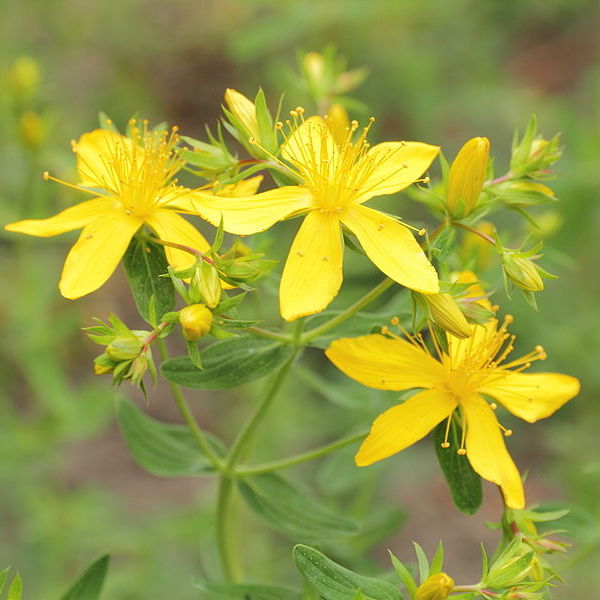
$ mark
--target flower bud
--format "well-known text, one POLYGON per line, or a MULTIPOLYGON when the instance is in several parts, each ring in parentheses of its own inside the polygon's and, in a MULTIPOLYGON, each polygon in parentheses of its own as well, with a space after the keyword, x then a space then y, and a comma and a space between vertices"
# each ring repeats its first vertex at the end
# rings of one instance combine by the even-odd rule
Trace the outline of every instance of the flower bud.
POLYGON ((534 292, 538 292, 544 290, 544 284, 537 267, 532 261, 525 257, 516 255, 505 254, 503 257, 503 266, 506 276, 517 286, 525 291, 534 292))
POLYGON ((513 586, 522 581, 526 578, 537 564, 537 559, 533 551, 525 554, 515 556, 506 561, 500 561, 492 565, 485 579, 485 586, 488 587, 500 589, 513 586))
POLYGON ((26 110, 21 115, 19 121, 20 136, 25 146, 35 149, 41 146, 46 136, 46 127, 39 114, 31 110, 26 110))
POLYGON ((195 271, 190 284, 190 288, 194 288, 205 305, 211 308, 215 308, 218 304, 220 300, 222 291, 222 286, 217 269, 212 265, 206 262, 202 261, 195 271))
POLYGON ((40 74, 39 64, 33 58, 26 56, 22 56, 16 60, 7 72, 7 81, 9 89, 20 99, 28 99, 36 93, 39 84, 40 74))
POLYGON ((208 334, 212 326, 213 316, 212 312, 203 304, 193 304, 182 309, 179 313, 179 321, 181 325, 184 338, 189 341, 194 341, 208 334))
POLYGON ((413 600, 444 600, 448 597, 454 586, 454 581, 451 577, 444 573, 438 573, 428 577, 416 590, 413 600))
POLYGON ((308 78, 312 84, 318 86, 322 81, 325 71, 325 61, 323 56, 316 52, 308 52, 303 59, 303 65, 308 78))
POLYGON ((483 137, 475 137, 464 144, 456 156, 451 166, 448 180, 446 198, 449 212, 458 219, 470 214, 477 205, 482 191, 487 169, 490 143, 488 139, 483 137))
POLYGON ((225 94, 225 101, 230 111, 245 129, 248 137, 260 138, 260 132, 258 122, 256 116, 256 109, 255 104, 244 95, 234 89, 228 88, 225 94))
POLYGON ((117 361, 131 360, 138 356, 142 348, 143 342, 136 338, 128 336, 118 336, 106 347, 106 353, 110 359, 117 361))
POLYGON ((451 294, 447 293, 441 293, 439 294, 422 294, 422 298, 426 301, 432 318, 434 322, 446 331, 459 338, 466 338, 470 337, 472 333, 471 328, 459 306, 451 294))
POLYGON ((350 123, 348 114, 344 107, 340 104, 334 104, 329 108, 327 122, 328 128, 335 140, 337 144, 341 145, 346 139, 348 135, 348 130, 350 123))

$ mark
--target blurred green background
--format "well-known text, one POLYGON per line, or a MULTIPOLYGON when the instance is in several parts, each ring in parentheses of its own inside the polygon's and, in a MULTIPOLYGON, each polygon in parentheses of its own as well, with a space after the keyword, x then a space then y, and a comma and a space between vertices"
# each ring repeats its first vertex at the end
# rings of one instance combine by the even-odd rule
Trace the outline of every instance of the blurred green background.
MULTIPOLYGON (((561 277, 548 283, 535 315, 517 295, 509 301, 500 287, 494 299, 518 318, 513 328, 526 348, 540 342, 551 356, 544 367, 576 375, 584 382, 581 395, 549 421, 533 426, 518 423, 512 445, 522 469, 532 468, 527 484, 530 501, 569 502, 574 511, 566 522, 574 547, 567 559, 556 563, 570 585, 558 587, 556 598, 589 599, 599 587, 600 499, 600 301, 600 201, 600 8, 596 0, 419 0, 327 0, 306 3, 284 0, 123 0, 117 3, 88 0, 3 0, 0 13, 0 223, 49 215, 81 198, 75 193, 40 180, 43 169, 72 181, 75 174, 68 141, 96 127, 100 109, 122 124, 134 113, 178 124, 184 133, 201 138, 204 123, 215 123, 226 87, 234 87, 252 96, 261 84, 274 105, 283 90, 290 107, 305 101, 294 89, 298 53, 334 45, 352 67, 367 66, 370 76, 354 95, 369 108, 352 116, 378 116, 374 135, 380 139, 416 139, 442 145, 448 158, 472 135, 489 136, 498 174, 507 168, 512 132, 534 113, 546 138, 560 131, 565 149, 554 188, 562 202, 542 217, 557 230, 547 242, 544 266, 561 277)), ((190 585, 192 578, 213 574, 211 483, 189 479, 163 480, 144 473, 129 457, 112 419, 114 397, 122 393, 138 398, 136 391, 110 389, 108 380, 94 377, 90 363, 99 350, 79 331, 96 317, 115 311, 133 327, 137 323, 123 275, 119 272, 101 291, 73 303, 60 298, 57 288, 60 267, 73 236, 36 240, 1 233, 0 344, 0 567, 11 565, 24 576, 27 598, 54 598, 90 560, 107 551, 115 556, 104 597, 118 599, 197 597, 190 585)), ((388 522, 407 520, 392 538, 383 527, 373 559, 385 564, 385 548, 410 561, 413 538, 431 552, 440 537, 447 543, 448 569, 456 580, 478 577, 479 540, 494 541, 483 521, 497 519, 498 504, 490 487, 483 510, 475 517, 459 516, 453 509, 429 444, 422 444, 385 465, 386 485, 377 494, 395 509, 388 522)), ((344 433, 358 422, 370 395, 351 385, 347 402, 329 403, 297 377, 268 423, 260 451, 288 454, 344 433)), ((230 394, 197 393, 193 404, 201 421, 227 438, 247 411, 244 390, 230 394)), ((260 524, 248 519, 244 526, 253 542, 245 548, 262 579, 280 582, 294 576, 285 539, 276 555, 260 524)), ((343 464, 329 461, 307 480, 333 497, 344 488, 343 464)), ((365 265, 356 263, 345 283, 345 297, 355 298, 370 281, 365 265)), ((150 394, 149 411, 168 420, 179 420, 161 386, 150 394)), ((509 220, 517 243, 523 240, 523 223, 509 220)), ((363 496, 373 492, 369 477, 361 474, 363 496)), ((355 510, 363 511, 358 493, 355 510)))

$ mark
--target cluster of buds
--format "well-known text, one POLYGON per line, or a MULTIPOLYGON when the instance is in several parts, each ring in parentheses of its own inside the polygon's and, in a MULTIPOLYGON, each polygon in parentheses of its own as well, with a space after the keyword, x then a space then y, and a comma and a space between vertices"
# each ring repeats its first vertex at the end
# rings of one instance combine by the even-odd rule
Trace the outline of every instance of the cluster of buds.
POLYGON ((192 151, 183 147, 180 151, 180 155, 187 165, 189 169, 197 175, 209 180, 215 180, 218 178, 229 179, 237 174, 238 166, 238 158, 229 151, 224 139, 221 127, 218 128, 216 137, 207 126, 206 132, 207 132, 208 143, 186 136, 180 138, 192 148, 192 151))
POLYGON ((91 340, 106 347, 104 352, 94 360, 94 370, 96 374, 101 375, 111 373, 113 377, 113 383, 118 385, 127 380, 144 390, 143 378, 146 372, 150 372, 152 378, 156 381, 156 371, 150 347, 152 342, 163 329, 153 331, 131 330, 115 315, 111 313, 108 324, 97 319, 98 324, 85 329, 91 340))

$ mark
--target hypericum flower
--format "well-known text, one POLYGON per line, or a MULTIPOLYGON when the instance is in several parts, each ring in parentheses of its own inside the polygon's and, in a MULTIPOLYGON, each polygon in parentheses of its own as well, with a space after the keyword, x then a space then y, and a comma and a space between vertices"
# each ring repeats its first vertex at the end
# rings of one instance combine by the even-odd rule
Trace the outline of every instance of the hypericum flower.
POLYGON ((466 142, 458 152, 451 166, 448 181, 446 198, 449 212, 459 218, 469 215, 477 205, 483 186, 487 169, 490 143, 486 137, 475 137, 466 142))
POLYGON ((364 206, 364 202, 375 196, 395 193, 415 182, 429 166, 439 151, 439 147, 417 142, 385 142, 371 148, 365 138, 369 127, 364 128, 358 140, 353 142, 352 137, 359 124, 353 122, 343 143, 337 145, 324 119, 313 117, 304 121, 300 107, 291 113, 296 122, 280 153, 288 167, 302 181, 300 185, 283 187, 245 198, 224 199, 199 195, 196 202, 176 203, 181 208, 190 207, 217 226, 222 216, 225 231, 241 235, 253 234, 267 229, 277 222, 294 215, 308 213, 293 243, 281 278, 280 293, 281 314, 287 321, 322 311, 336 297, 342 282, 342 258, 343 252, 342 225, 355 234, 367 255, 378 268, 395 281, 422 293, 436 293, 440 290, 437 274, 407 226, 392 217, 364 206))
MULTIPOLYGON (((145 121, 141 125, 135 121, 130 121, 130 138, 109 130, 95 130, 85 134, 73 145, 80 181, 77 186, 56 179, 45 173, 44 177, 93 195, 92 199, 79 203, 47 219, 21 221, 7 225, 5 229, 34 236, 47 237, 82 228, 82 233, 68 254, 62 273, 59 288, 63 296, 74 299, 94 291, 104 284, 112 274, 125 252, 133 235, 144 225, 148 226, 162 239, 179 243, 203 251, 209 248, 207 241, 189 222, 175 212, 171 205, 174 201, 184 199, 193 191, 177 185, 174 176, 184 164, 173 154, 178 138, 175 127, 171 132, 150 132, 145 121)), ((192 255, 168 246, 165 251, 168 260, 175 269, 183 269, 192 265, 195 259, 192 255)))
POLYGON ((504 362, 513 348, 515 336, 507 334, 506 327, 513 319, 507 315, 500 326, 495 318, 482 325, 472 325, 473 336, 463 340, 447 334, 448 352, 444 352, 434 338, 437 358, 431 354, 422 337, 406 335, 406 340, 384 329, 388 336, 378 334, 335 340, 326 352, 329 359, 347 375, 367 386, 378 389, 400 391, 416 388, 424 389, 403 402, 382 413, 374 422, 370 433, 355 457, 357 466, 366 466, 395 454, 419 440, 443 420, 447 418, 446 438, 442 446, 448 449, 448 433, 454 414, 460 421, 463 431, 459 455, 466 455, 475 471, 481 476, 499 485, 508 506, 519 509, 525 507, 523 486, 519 473, 506 448, 503 437, 513 433, 499 424, 494 411, 497 407, 495 402, 488 402, 483 395, 489 396, 502 404, 515 415, 529 422, 547 417, 579 392, 579 382, 576 378, 556 373, 522 373, 533 361, 547 358, 542 346, 537 346, 534 351, 518 359, 504 362))

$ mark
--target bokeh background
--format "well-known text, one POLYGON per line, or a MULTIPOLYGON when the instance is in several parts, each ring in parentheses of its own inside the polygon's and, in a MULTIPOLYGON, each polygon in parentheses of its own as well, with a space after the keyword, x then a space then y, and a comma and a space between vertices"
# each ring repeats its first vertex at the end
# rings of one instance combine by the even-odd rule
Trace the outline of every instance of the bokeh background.
MULTIPOLYGON (((27 216, 47 216, 81 198, 75 193, 40 180, 45 168, 71 181, 75 171, 68 141, 95 127, 100 109, 122 124, 134 114, 178 124, 185 133, 201 138, 204 123, 215 124, 226 87, 234 87, 252 96, 261 84, 274 105, 283 90, 291 107, 305 100, 295 88, 298 53, 334 45, 352 67, 367 66, 370 76, 354 95, 366 108, 356 107, 354 117, 378 116, 375 135, 383 139, 417 139, 442 145, 448 157, 471 135, 490 137, 498 174, 507 167, 512 133, 535 113, 547 138, 560 130, 565 150, 554 187, 562 203, 537 213, 549 231, 544 266, 561 277, 549 282, 534 314, 517 295, 509 301, 500 287, 494 299, 515 315, 523 348, 542 343, 551 355, 544 367, 576 375, 583 381, 583 394, 550 420, 536 425, 516 424, 511 445, 523 470, 532 469, 527 482, 530 500, 569 504, 573 513, 562 521, 575 548, 556 565, 569 583, 556 589, 556 598, 576 600, 594 597, 600 587, 600 368, 600 235, 600 8, 596 0, 419 0, 327 0, 305 3, 287 0, 124 0, 115 3, 90 0, 3 0, 0 13, 0 225, 27 216)), ((113 402, 121 394, 140 400, 136 391, 110 389, 108 379, 94 377, 89 366, 99 350, 79 331, 95 317, 115 312, 136 326, 130 295, 120 272, 100 291, 75 303, 61 299, 56 286, 64 255, 74 236, 32 240, 1 232, 0 371, 0 568, 11 565, 23 575, 28 598, 54 598, 89 561, 107 551, 115 557, 104 597, 118 599, 197 597, 190 580, 215 573, 212 546, 212 485, 200 479, 158 479, 142 471, 129 456, 113 421, 113 402)), ((429 443, 425 442, 361 478, 358 491, 347 474, 350 453, 306 471, 308 484, 335 499, 346 492, 354 495, 352 511, 373 523, 372 567, 386 565, 385 547, 411 561, 413 539, 432 552, 439 538, 447 544, 448 570, 459 582, 478 577, 480 539, 492 545, 496 535, 484 523, 497 518, 499 506, 493 488, 486 488, 486 502, 476 517, 459 516, 452 506, 429 443)), ((376 412, 378 399, 351 383, 344 393, 329 396, 299 372, 263 431, 258 452, 287 454, 336 437, 376 412)), ((248 561, 262 580, 296 583, 288 551, 291 541, 264 534, 262 525, 245 516, 248 561)), ((203 423, 227 439, 246 413, 249 387, 226 394, 196 393, 193 405, 203 423)), ((345 298, 357 297, 374 280, 365 263, 355 262, 345 283, 345 298)), ((149 411, 174 422, 178 418, 161 386, 150 394, 149 411)), ((351 565, 366 544, 365 539, 347 542, 337 556, 351 565)), ((520 220, 505 222, 521 242, 527 229, 520 220)), ((271 243, 288 244, 281 227, 271 243)))

